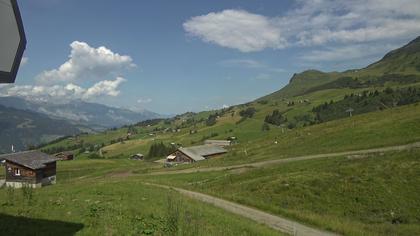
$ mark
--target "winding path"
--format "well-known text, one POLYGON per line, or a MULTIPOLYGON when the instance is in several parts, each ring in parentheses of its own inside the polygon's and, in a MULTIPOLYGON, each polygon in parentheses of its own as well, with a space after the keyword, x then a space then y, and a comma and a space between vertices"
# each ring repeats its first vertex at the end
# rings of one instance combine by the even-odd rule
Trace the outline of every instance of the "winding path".
MULTIPOLYGON (((145 183, 145 184, 167 189, 172 189, 184 195, 216 206, 230 212, 244 217, 266 225, 276 230, 289 234, 299 236, 326 236, 339 235, 334 233, 318 229, 283 217, 270 214, 260 210, 222 199, 205 194, 180 188, 157 184, 149 183, 145 183)), ((146 175, 156 175, 177 174, 201 172, 216 171, 228 170, 253 167, 260 167, 269 166, 276 164, 315 159, 351 155, 359 155, 384 152, 408 150, 416 148, 420 148, 420 142, 416 142, 410 144, 370 149, 322 154, 300 156, 291 158, 264 161, 260 162, 220 167, 193 168, 189 169, 168 171, 162 171, 149 173, 146 175)))
POLYGON ((223 209, 227 211, 266 225, 274 229, 282 232, 287 234, 299 236, 328 236, 339 235, 337 234, 317 229, 279 216, 274 215, 249 207, 236 203, 225 200, 201 193, 191 191, 179 188, 156 184, 146 183, 148 185, 154 186, 167 189, 172 189, 182 194, 194 199, 211 204, 215 206, 223 209))

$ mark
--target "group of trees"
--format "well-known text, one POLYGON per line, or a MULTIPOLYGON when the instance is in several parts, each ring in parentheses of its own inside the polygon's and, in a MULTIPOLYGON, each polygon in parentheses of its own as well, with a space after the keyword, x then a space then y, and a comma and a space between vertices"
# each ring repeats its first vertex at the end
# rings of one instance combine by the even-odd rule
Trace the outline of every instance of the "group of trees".
POLYGON ((152 144, 149 150, 148 157, 149 158, 153 158, 166 156, 173 152, 177 149, 177 147, 173 145, 165 145, 165 144, 161 142, 157 142, 152 144))
POLYGON ((254 107, 250 107, 244 110, 241 110, 239 113, 240 116, 244 118, 252 118, 256 112, 256 109, 254 107))
POLYGON ((127 133, 131 133, 133 135, 138 134, 138 130, 135 126, 131 125, 127 127, 127 133))
POLYGON ((217 117, 219 116, 218 113, 214 113, 216 114, 210 114, 207 119, 206 121, 206 125, 208 126, 212 126, 216 124, 217 122, 217 117))
POLYGON ((287 118, 282 115, 279 110, 275 110, 272 112, 273 113, 266 116, 264 121, 267 123, 278 126, 282 124, 287 122, 287 118))
POLYGON ((406 105, 418 102, 420 102, 420 90, 413 87, 394 89, 388 87, 382 91, 374 90, 376 91, 364 91, 359 94, 354 94, 346 95, 343 100, 326 102, 325 103, 315 107, 312 110, 315 114, 316 123, 324 122, 349 116, 349 111, 351 110, 353 114, 359 114, 386 109, 397 106, 406 105))
MULTIPOLYGON (((49 154, 53 154, 62 152, 67 151, 75 150, 83 147, 83 144, 79 143, 80 144, 76 144, 67 146, 55 146, 47 148, 42 148, 41 150, 46 153, 49 154)), ((33 147, 28 148, 31 150, 37 149, 39 148, 33 147)))

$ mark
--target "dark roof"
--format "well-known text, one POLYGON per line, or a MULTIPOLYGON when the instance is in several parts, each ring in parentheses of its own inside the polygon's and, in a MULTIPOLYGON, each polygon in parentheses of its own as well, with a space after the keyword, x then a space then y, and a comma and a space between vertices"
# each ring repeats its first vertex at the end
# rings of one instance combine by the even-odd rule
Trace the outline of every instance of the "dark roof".
POLYGON ((8 154, 0 155, 0 159, 4 159, 7 161, 9 161, 19 165, 21 165, 34 170, 43 168, 46 164, 54 162, 55 162, 59 159, 57 159, 45 153, 38 151, 34 150, 36 151, 30 151, 14 153, 8 154))
POLYGON ((228 151, 227 150, 219 146, 215 145, 202 145, 200 146, 196 146, 184 148, 179 148, 178 150, 180 151, 191 158, 196 161, 204 160, 205 158, 203 157, 219 154, 225 153, 228 151))

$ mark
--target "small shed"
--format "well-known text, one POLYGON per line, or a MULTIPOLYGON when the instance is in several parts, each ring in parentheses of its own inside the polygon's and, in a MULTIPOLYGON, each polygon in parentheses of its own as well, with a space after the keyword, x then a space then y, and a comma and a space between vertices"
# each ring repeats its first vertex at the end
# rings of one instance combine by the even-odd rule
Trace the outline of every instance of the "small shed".
POLYGON ((6 186, 17 188, 20 188, 24 186, 35 188, 56 183, 56 162, 58 159, 54 157, 39 151, 28 151, 26 152, 21 152, 2 155, 1 154, 0 159, 5 159, 6 179, 6 186))
POLYGON ((205 140, 204 144, 209 145, 215 145, 223 147, 228 146, 229 146, 233 143, 229 140, 205 140))
POLYGON ((198 146, 194 146, 185 148, 179 148, 174 152, 167 157, 166 160, 167 162, 178 163, 190 163, 205 160, 215 156, 221 155, 226 153, 228 151, 227 150, 219 146, 215 145, 202 145, 198 146))
POLYGON ((74 158, 74 153, 70 151, 65 151, 67 152, 62 152, 55 154, 55 157, 58 159, 63 161, 68 160, 73 160, 74 158))
POLYGON ((138 153, 133 155, 129 158, 132 160, 144 160, 144 155, 140 153, 138 153))

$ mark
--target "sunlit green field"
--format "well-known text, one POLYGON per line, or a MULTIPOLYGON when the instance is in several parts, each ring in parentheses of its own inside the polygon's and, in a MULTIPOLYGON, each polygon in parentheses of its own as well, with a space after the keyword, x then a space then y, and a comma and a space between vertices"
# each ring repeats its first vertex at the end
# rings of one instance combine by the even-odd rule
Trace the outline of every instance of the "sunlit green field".
POLYGON ((218 172, 193 173, 189 174, 142 177, 147 181, 179 186, 185 188, 206 193, 258 208, 276 214, 290 217, 326 229, 341 233, 345 235, 418 235, 420 231, 420 182, 420 150, 409 151, 363 156, 353 156, 322 159, 283 164, 265 168, 249 168, 218 172))
MULTIPOLYGON (((244 141, 231 147, 229 153, 220 158, 216 158, 194 164, 193 166, 225 166, 242 163, 248 163, 266 160, 278 159, 303 155, 307 155, 365 149, 405 144, 420 141, 420 106, 415 104, 377 112, 369 113, 352 117, 311 126, 304 127, 291 130, 284 129, 284 134, 281 128, 273 128, 261 137, 253 136, 254 140, 244 141)), ((246 126, 252 130, 252 121, 245 124, 241 124, 241 130, 246 130, 246 126)), ((184 165, 176 168, 190 168, 184 165)), ((252 136, 251 132, 247 135, 252 136)))
POLYGON ((127 163, 102 160, 98 161, 81 160, 58 163, 58 183, 53 186, 49 186, 39 189, 0 189, 0 227, 4 235, 103 235, 278 235, 278 233, 266 227, 211 206, 182 196, 175 192, 145 185, 142 181, 133 179, 129 180, 117 175, 121 171, 148 168, 147 164, 137 162, 131 166, 127 163))

